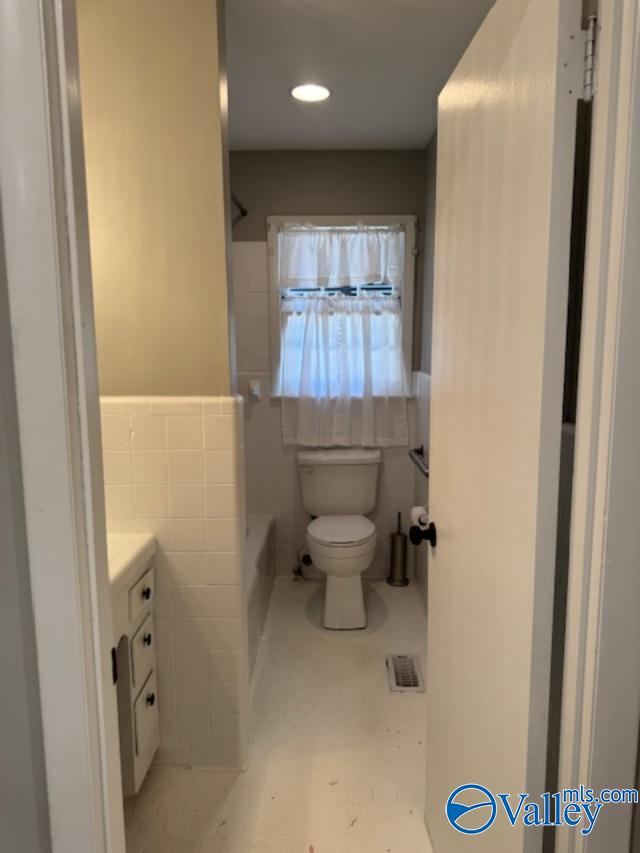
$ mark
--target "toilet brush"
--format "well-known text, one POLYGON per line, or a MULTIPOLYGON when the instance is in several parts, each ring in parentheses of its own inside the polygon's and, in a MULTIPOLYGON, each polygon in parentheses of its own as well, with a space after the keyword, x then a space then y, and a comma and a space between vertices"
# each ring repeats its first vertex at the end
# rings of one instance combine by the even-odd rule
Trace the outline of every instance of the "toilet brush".
POLYGON ((402 587, 408 585, 409 581, 406 574, 407 537, 402 531, 402 525, 401 512, 397 513, 397 531, 390 534, 390 573, 387 582, 389 585, 402 587))

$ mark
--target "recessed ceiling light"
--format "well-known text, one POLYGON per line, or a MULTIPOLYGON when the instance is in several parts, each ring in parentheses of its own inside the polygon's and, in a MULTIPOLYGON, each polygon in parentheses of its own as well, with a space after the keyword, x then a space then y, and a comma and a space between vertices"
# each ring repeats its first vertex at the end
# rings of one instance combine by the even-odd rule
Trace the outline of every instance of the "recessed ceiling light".
POLYGON ((324 86, 316 84, 304 84, 295 87, 291 90, 291 94, 295 99, 306 102, 318 102, 326 100, 331 94, 329 89, 324 86))

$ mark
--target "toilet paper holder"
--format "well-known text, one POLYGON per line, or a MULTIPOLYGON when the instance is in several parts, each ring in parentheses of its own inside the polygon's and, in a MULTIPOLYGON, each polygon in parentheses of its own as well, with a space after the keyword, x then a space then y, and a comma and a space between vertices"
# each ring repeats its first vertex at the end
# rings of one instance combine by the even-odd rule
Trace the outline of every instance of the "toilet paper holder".
POLYGON ((409 532, 409 537, 412 544, 416 546, 421 544, 424 541, 428 541, 433 548, 435 548, 437 544, 437 530, 436 526, 432 521, 425 528, 417 525, 411 525, 409 532))

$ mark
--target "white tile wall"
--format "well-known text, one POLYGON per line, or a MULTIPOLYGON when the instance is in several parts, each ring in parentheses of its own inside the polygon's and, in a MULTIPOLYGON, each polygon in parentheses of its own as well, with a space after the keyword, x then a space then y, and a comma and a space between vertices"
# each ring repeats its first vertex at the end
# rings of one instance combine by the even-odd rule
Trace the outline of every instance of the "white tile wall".
MULTIPOLYGON (((234 242, 232 259, 237 345, 238 378, 239 390, 245 397, 245 436, 247 469, 250 473, 247 482, 247 509, 249 514, 272 514, 276 519, 277 571, 281 574, 290 573, 296 562, 296 550, 304 545, 306 527, 309 520, 302 505, 295 459, 296 448, 283 446, 279 403, 270 399, 271 379, 270 375, 267 242, 234 242), (248 379, 260 379, 263 397, 258 401, 246 398, 248 379)), ((408 448, 384 449, 377 509, 373 517, 377 527, 379 544, 374 562, 368 572, 371 577, 385 577, 388 573, 389 535, 395 528, 397 511, 403 512, 405 531, 408 526, 408 514, 414 503, 414 468, 408 457, 408 448)), ((410 443, 415 441, 415 401, 410 401, 410 443)), ((414 560, 409 558, 409 573, 413 571, 414 560)))
POLYGON ((194 765, 241 766, 246 756, 248 700, 248 665, 245 578, 244 418, 242 400, 233 398, 101 398, 107 521, 109 531, 146 530, 155 534, 161 547, 154 561, 157 577, 156 622, 161 744, 157 758, 158 763, 186 763, 194 765))

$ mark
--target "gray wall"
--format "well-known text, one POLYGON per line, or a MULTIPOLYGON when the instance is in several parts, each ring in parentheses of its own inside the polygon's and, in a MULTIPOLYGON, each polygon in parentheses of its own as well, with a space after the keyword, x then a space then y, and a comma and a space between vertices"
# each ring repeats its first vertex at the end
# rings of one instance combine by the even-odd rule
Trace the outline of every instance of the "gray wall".
POLYGON ((425 206, 423 218, 423 274, 421 316, 421 346, 420 369, 427 373, 431 373, 431 356, 433 300, 435 235, 436 197, 437 136, 437 131, 427 145, 425 167, 426 174, 425 193, 425 206))
POLYGON ((265 220, 268 215, 397 214, 414 214, 422 220, 425 204, 424 151, 252 151, 230 152, 231 188, 249 211, 249 215, 233 227, 233 241, 255 241, 266 240, 265 220))
POLYGON ((32 610, 19 455, 19 446, 7 288, 0 221, 0 683, 3 687, 0 708, 0 848, 17 853, 43 853, 50 850, 48 813, 33 615, 32 610))
POLYGON ((416 325, 414 329, 414 366, 421 364, 420 349, 423 334, 420 326, 423 276, 422 228, 426 205, 425 151, 421 150, 401 150, 315 151, 298 150, 294 151, 248 151, 230 152, 231 188, 248 211, 248 216, 235 224, 232 237, 234 241, 266 241, 266 218, 270 215, 285 215, 412 214, 418 217, 418 242, 419 254, 416 267, 416 325))

